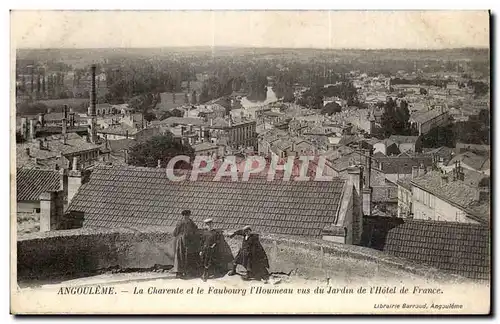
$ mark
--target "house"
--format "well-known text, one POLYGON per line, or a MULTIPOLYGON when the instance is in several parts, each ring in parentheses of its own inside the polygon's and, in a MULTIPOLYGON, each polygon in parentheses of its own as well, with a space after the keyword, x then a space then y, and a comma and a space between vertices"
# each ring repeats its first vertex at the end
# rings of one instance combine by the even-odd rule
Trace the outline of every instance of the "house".
POLYGON ((65 105, 62 113, 55 113, 57 112, 46 114, 44 113, 38 114, 38 118, 26 117, 21 117, 19 131, 25 140, 33 140, 40 137, 57 134, 61 134, 63 131, 63 122, 66 128, 65 131, 68 133, 77 133, 80 135, 84 135, 88 134, 88 129, 87 120, 70 110, 65 105))
POLYGON ((434 156, 445 165, 450 161, 454 154, 454 150, 453 149, 448 147, 442 146, 443 147, 433 148, 423 148, 422 151, 424 154, 434 156))
POLYGON ((427 111, 421 112, 416 112, 411 114, 409 120, 411 127, 417 130, 419 135, 427 134, 433 128, 441 126, 445 126, 449 124, 449 116, 447 111, 441 106, 427 111))
POLYGON ((209 156, 216 157, 224 156, 225 155, 225 151, 224 146, 215 144, 210 142, 199 142, 201 143, 193 144, 192 147, 194 149, 195 155, 209 156))
POLYGON ((405 200, 401 203, 402 209, 402 214, 407 214, 407 208, 402 206, 408 205, 406 195, 411 188, 411 214, 414 219, 431 220, 445 222, 477 223, 488 224, 490 220, 490 180, 489 176, 469 170, 465 169, 458 165, 452 172, 445 173, 437 171, 432 171, 424 174, 420 174, 409 181, 405 183, 399 183, 402 194, 397 200, 405 200))
POLYGON ((88 180, 89 171, 79 169, 79 164, 77 160, 73 164, 72 169, 48 169, 18 168, 16 174, 16 181, 17 233, 45 232, 53 230, 74 228, 74 222, 78 223, 78 213, 72 213, 73 219, 69 221, 66 217, 65 211, 80 188, 82 184, 88 180))
POLYGON ((63 134, 49 136, 32 141, 16 144, 16 162, 18 167, 28 166, 36 168, 53 168, 57 165, 62 168, 70 168, 75 158, 77 158, 81 167, 85 169, 90 167, 99 159, 101 147, 99 145, 91 143, 90 140, 86 140, 74 133, 69 133, 65 135, 63 134))
POLYGON ((251 177, 246 181, 232 181, 226 176, 214 182, 214 174, 210 173, 198 175, 197 181, 189 181, 190 171, 178 172, 176 176, 186 176, 185 180, 175 181, 170 180, 165 169, 155 168, 113 167, 103 167, 95 170, 86 184, 81 187, 68 208, 70 212, 83 213, 83 227, 101 227, 110 228, 148 225, 155 226, 174 226, 179 220, 181 211, 188 208, 192 211, 194 222, 201 226, 203 219, 209 217, 226 229, 232 229, 250 225, 256 232, 316 238, 350 244, 359 242, 361 235, 363 208, 363 201, 361 177, 362 173, 359 168, 354 167, 349 170, 349 179, 334 178, 330 181, 310 181, 304 186, 304 182, 280 180, 268 181, 266 177, 259 176, 251 177))
POLYGON ((27 233, 41 231, 48 231, 51 229, 59 228, 60 224, 63 220, 62 213, 71 201, 85 179, 85 173, 75 168, 71 170, 61 169, 48 169, 18 168, 16 174, 16 200, 18 233, 27 233), (52 216, 57 214, 57 218, 52 216))
POLYGON ((412 191, 411 178, 403 178, 398 180, 397 179, 398 191, 398 206, 397 217, 402 218, 412 217, 412 191))
POLYGON ((410 177, 415 170, 421 167, 425 170, 431 167, 433 163, 433 159, 431 155, 423 154, 392 156, 381 156, 376 153, 372 157, 372 168, 381 171, 384 175, 384 177, 394 183, 396 183, 398 179, 410 177))
POLYGON ((486 156, 490 155, 491 149, 491 145, 477 144, 463 143, 457 142, 455 147, 457 155, 458 154, 463 153, 467 151, 472 152, 479 155, 486 155, 486 156))
POLYGON ((490 159, 488 155, 486 156, 478 155, 472 152, 467 151, 460 154, 454 156, 448 163, 445 169, 449 169, 455 166, 456 162, 460 162, 461 166, 467 169, 472 170, 483 173, 489 175, 490 173, 490 159))
POLYGON ((477 280, 489 280, 491 271, 491 254, 490 250, 491 240, 491 232, 488 225, 482 224, 477 224, 428 220, 405 219, 384 217, 366 217, 362 220, 364 226, 361 245, 382 251, 391 255, 436 268, 443 272, 454 274, 477 280))
POLYGON ((393 141, 390 139, 385 139, 381 141, 380 140, 370 141, 374 143, 373 144, 374 153, 380 152, 385 155, 388 156, 393 155, 397 155, 401 153, 399 149, 398 144, 393 141))
POLYGON ((128 154, 131 148, 140 141, 130 138, 126 139, 113 140, 109 141, 110 158, 110 162, 114 165, 126 165, 128 162, 128 154))
POLYGON ((156 127, 150 127, 142 129, 138 129, 134 127, 131 127, 125 124, 118 125, 114 125, 107 128, 99 129, 97 130, 97 134, 101 136, 106 138, 111 141, 115 140, 130 139, 135 139, 139 141, 144 141, 154 136, 162 134, 162 130, 156 127))
POLYGON ((210 120, 210 126, 207 127, 208 130, 215 131, 221 135, 227 138, 227 142, 229 146, 235 149, 241 147, 252 147, 256 149, 258 145, 257 141, 256 124, 256 120, 242 120, 233 122, 232 118, 225 119, 210 120))
POLYGON ((286 158, 292 156, 313 155, 316 150, 313 144, 303 139, 299 138, 283 138, 272 142, 270 147, 270 151, 271 155, 281 158, 286 158))
POLYGON ((390 140, 397 144, 398 147, 400 152, 417 152, 421 151, 421 145, 418 141, 419 136, 407 136, 397 135, 393 135, 389 137, 389 141, 390 140))
POLYGON ((40 213, 40 196, 43 192, 61 190, 63 186, 62 169, 46 169, 18 168, 16 174, 16 186, 17 212, 28 213, 40 213))

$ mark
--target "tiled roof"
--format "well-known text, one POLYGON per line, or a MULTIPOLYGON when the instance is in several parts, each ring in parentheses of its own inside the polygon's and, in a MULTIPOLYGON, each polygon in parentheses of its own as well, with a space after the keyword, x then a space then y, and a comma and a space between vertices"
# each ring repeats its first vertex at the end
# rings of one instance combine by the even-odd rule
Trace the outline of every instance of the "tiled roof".
POLYGON ((17 201, 37 201, 42 192, 60 190, 60 175, 58 171, 51 170, 29 169, 22 169, 18 169, 16 173, 16 183, 17 201))
POLYGON ((192 147, 194 150, 196 152, 213 149, 215 149, 218 147, 217 145, 210 142, 201 142, 203 143, 199 143, 192 145, 192 147))
POLYGON ((456 161, 460 161, 465 164, 476 170, 483 170, 484 165, 485 166, 489 167, 490 162, 489 161, 489 157, 485 156, 478 155, 472 152, 464 152, 454 157, 449 161, 448 165, 452 165, 456 161))
POLYGON ((129 125, 123 123, 119 125, 113 125, 106 128, 99 129, 98 128, 97 133, 107 134, 120 135, 126 136, 127 134, 130 135, 134 135, 139 131, 137 128, 129 126, 129 125))
MULTIPOLYGON (((377 232, 380 239, 373 239, 368 245, 374 248, 382 250, 390 254, 435 267, 447 271, 471 278, 478 279, 488 279, 490 271, 490 231, 487 225, 419 220, 404 220, 399 219, 387 222, 372 220, 365 221, 365 231, 377 232)), ((364 233, 365 237, 370 233, 364 233)))
POLYGON ((32 141, 16 144, 16 162, 18 166, 24 166, 35 158, 40 161, 45 160, 57 160, 61 154, 65 155, 74 153, 99 149, 99 146, 88 142, 76 133, 68 133, 67 136, 66 144, 63 143, 63 138, 61 134, 48 136, 43 138, 37 139, 37 141, 31 142, 32 141), (40 140, 44 141, 48 145, 48 149, 44 148, 40 150, 38 142, 40 140), (29 147, 30 154, 28 157, 26 151, 29 147))
POLYGON ((345 180, 337 178, 332 181, 314 181, 308 182, 272 180, 260 177, 250 177, 249 181, 232 182, 228 176, 220 181, 213 181, 213 175, 199 176, 198 181, 169 181, 164 169, 121 167, 119 168, 97 168, 92 174, 88 183, 82 186, 72 201, 68 210, 81 211, 85 213, 84 226, 121 227, 140 225, 149 225, 172 226, 180 219, 180 214, 183 209, 190 209, 193 213, 193 220, 201 225, 204 218, 212 218, 227 228, 234 228, 249 224, 258 231, 270 233, 319 237, 325 226, 334 223, 338 212, 344 186, 345 180))
POLYGON ((442 146, 443 147, 435 148, 423 148, 423 152, 426 154, 431 155, 435 155, 441 158, 443 158, 444 162, 446 162, 450 160, 452 155, 453 149, 448 147, 442 146))
POLYGON ((382 167, 381 170, 386 174, 412 174, 412 167, 415 166, 419 167, 422 163, 426 168, 432 165, 432 155, 422 155, 407 157, 409 156, 399 156, 395 157, 381 156, 375 156, 375 155, 371 157, 375 162, 375 168, 379 169, 380 162, 382 167))
POLYGON ((132 139, 121 139, 117 140, 112 140, 108 141, 110 150, 112 152, 119 152, 123 150, 128 149, 134 145, 136 144, 136 140, 132 139))
POLYGON ((204 120, 200 118, 186 117, 169 117, 159 122, 158 124, 165 125, 171 125, 169 126, 176 124, 183 125, 187 125, 191 124, 195 126, 206 126, 208 125, 204 120))
POLYGON ((429 121, 443 114, 446 114, 446 112, 442 113, 438 108, 423 112, 419 112, 413 113, 410 117, 409 121, 411 122, 424 123, 429 121))
POLYGON ((412 178, 403 178, 398 180, 397 179, 397 184, 402 186, 404 188, 411 191, 412 190, 411 179, 412 178))
POLYGON ((389 139, 398 144, 410 143, 414 143, 418 140, 418 136, 407 136, 395 135, 391 135, 389 138, 389 139))
MULTIPOLYGON (((436 171, 432 171, 426 174, 413 179, 412 180, 412 185, 415 185, 424 190, 429 192, 443 200, 447 201, 464 210, 469 210, 469 206, 475 205, 477 201, 478 185, 480 180, 475 176, 476 172, 472 173, 464 169, 463 171, 465 175, 463 181, 459 180, 453 180, 451 172, 448 175, 448 181, 446 182, 442 180, 442 173, 436 171)), ((474 215, 481 218, 484 222, 489 222, 489 213, 474 215)), ((481 179, 489 177, 486 175, 481 175, 481 179)), ((481 208, 474 210, 482 210, 481 208)))

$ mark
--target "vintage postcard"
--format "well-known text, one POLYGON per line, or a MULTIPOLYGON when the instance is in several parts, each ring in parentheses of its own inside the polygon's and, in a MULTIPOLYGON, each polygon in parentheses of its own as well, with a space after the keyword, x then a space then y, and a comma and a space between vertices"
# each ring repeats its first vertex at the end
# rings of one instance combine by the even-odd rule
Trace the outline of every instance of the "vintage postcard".
POLYGON ((11 314, 489 314, 491 309, 490 50, 490 12, 481 11, 11 11, 11 314))

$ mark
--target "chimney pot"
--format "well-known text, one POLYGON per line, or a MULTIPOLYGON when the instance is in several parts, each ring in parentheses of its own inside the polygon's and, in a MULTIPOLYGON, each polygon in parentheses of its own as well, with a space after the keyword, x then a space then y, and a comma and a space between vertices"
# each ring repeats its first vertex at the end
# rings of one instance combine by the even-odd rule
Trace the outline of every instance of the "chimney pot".
POLYGON ((157 164, 157 168, 161 168, 161 161, 162 160, 158 159, 157 164))
POLYGON ((76 157, 73 157, 72 169, 73 171, 77 171, 78 169, 78 157, 74 156, 76 157))

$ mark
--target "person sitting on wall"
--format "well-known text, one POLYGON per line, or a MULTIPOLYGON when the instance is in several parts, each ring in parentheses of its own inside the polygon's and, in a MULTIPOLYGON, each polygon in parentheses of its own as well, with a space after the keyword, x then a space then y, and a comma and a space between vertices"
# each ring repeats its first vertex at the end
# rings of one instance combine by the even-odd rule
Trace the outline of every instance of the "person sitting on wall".
POLYGON ((206 229, 203 231, 201 239, 202 241, 200 255, 203 268, 202 280, 205 281, 212 275, 217 276, 225 274, 228 270, 228 266, 233 260, 233 256, 231 250, 224 237, 221 231, 213 228, 213 219, 207 219, 204 221, 206 229))
POLYGON ((269 277, 269 263, 267 255, 259 240, 259 235, 255 233, 252 233, 250 226, 246 226, 242 229, 236 231, 229 237, 232 238, 237 235, 243 236, 242 245, 233 263, 233 269, 227 274, 230 276, 237 274, 236 269, 238 264, 243 266, 246 270, 246 275, 242 277, 245 280, 255 279, 260 280, 267 280, 269 277))
POLYGON ((174 262, 174 266, 173 270, 176 274, 176 278, 182 278, 199 275, 199 260, 198 256, 200 244, 199 229, 190 217, 192 211, 188 210, 185 210, 181 212, 184 219, 177 224, 173 233, 175 238, 174 262))

